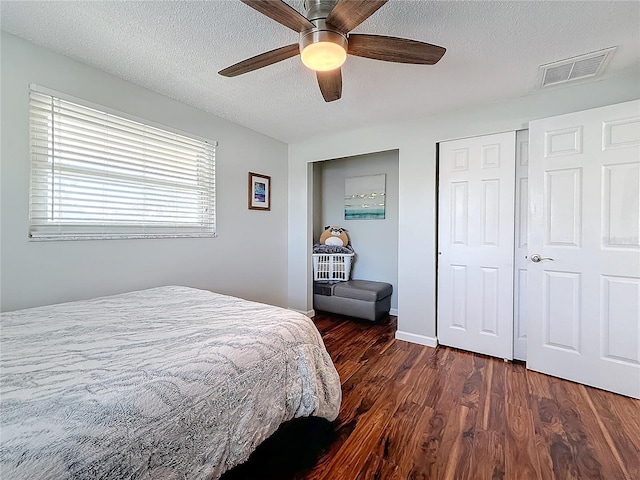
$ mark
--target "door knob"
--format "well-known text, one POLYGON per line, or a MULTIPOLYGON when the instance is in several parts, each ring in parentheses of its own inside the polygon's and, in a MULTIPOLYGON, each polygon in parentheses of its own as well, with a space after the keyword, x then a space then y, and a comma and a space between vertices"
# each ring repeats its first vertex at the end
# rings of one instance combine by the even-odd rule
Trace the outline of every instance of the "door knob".
POLYGON ((538 254, 532 254, 530 258, 532 262, 537 263, 547 260, 550 261, 554 261, 554 259, 552 258, 546 257, 542 257, 538 254))

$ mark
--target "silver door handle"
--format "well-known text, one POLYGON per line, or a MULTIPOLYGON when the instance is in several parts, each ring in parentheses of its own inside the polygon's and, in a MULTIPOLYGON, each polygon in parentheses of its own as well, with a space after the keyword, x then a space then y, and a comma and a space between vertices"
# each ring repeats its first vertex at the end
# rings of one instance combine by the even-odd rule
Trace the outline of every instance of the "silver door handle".
POLYGON ((537 263, 548 260, 549 261, 554 261, 554 259, 552 258, 546 257, 542 257, 538 254, 532 254, 530 258, 532 262, 537 263))

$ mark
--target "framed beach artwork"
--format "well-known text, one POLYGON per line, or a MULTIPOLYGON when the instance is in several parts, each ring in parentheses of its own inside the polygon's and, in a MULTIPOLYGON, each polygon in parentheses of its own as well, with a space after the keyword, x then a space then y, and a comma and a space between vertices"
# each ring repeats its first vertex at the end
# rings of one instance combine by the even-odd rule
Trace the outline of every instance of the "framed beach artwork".
POLYGON ((344 220, 365 219, 385 219, 385 198, 386 174, 364 176, 351 177, 345 178, 345 197, 344 220))
POLYGON ((271 178, 270 176, 249 172, 248 177, 248 208, 255 210, 270 210, 271 188, 270 189, 271 178))

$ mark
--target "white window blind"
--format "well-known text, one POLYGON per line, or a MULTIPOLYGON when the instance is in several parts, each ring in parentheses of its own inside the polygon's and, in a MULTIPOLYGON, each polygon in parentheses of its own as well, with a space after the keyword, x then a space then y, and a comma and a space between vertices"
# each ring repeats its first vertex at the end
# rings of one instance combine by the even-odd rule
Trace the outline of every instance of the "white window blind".
POLYGON ((30 94, 31 182, 30 189, 30 237, 36 239, 133 238, 215 236, 215 143, 188 137, 123 117, 98 107, 83 105, 77 99, 62 98, 57 94, 32 84, 30 94))

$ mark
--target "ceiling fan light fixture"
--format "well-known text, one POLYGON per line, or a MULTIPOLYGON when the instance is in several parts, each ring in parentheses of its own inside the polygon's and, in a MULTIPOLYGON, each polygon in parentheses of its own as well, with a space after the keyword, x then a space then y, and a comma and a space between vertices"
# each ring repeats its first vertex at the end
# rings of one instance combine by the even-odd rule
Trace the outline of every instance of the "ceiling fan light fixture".
POLYGON ((329 71, 340 67, 345 62, 347 54, 343 47, 332 42, 320 42, 310 44, 303 49, 301 53, 301 58, 304 65, 315 71, 329 71))
POLYGON ((347 55, 347 41, 345 36, 330 30, 323 30, 316 29, 302 33, 300 41, 300 53, 303 64, 312 70, 317 71, 329 71, 338 68, 345 62, 347 55))

